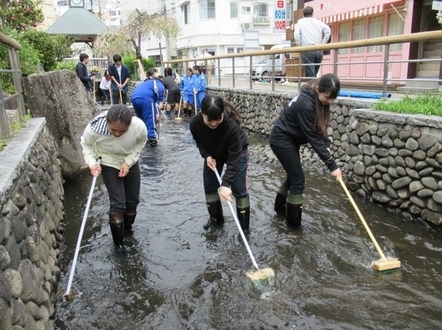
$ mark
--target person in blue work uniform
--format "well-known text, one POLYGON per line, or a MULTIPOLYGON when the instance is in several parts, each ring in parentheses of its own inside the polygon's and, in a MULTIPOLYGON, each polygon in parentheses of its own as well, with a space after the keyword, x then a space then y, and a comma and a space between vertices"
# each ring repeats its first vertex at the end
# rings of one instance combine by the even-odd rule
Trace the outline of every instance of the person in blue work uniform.
POLYGON ((193 73, 192 68, 187 68, 186 73, 182 78, 180 82, 180 88, 182 96, 183 102, 183 108, 184 116, 187 117, 192 113, 192 106, 194 102, 194 97, 192 81, 193 77, 193 73))
POLYGON ((203 73, 201 72, 201 68, 197 65, 196 64, 193 68, 193 76, 192 80, 193 90, 193 94, 196 94, 196 104, 195 106, 198 111, 200 110, 202 101, 206 95, 207 82, 205 77, 203 73))
POLYGON ((287 225, 292 228, 301 227, 303 196, 303 192, 305 185, 305 178, 302 168, 299 150, 301 145, 309 143, 328 168, 332 176, 337 180, 342 179, 342 174, 333 157, 330 150, 330 143, 326 131, 331 119, 330 104, 337 98, 340 88, 340 81, 336 75, 330 73, 322 76, 318 79, 312 80, 302 87, 299 95, 290 101, 280 114, 271 131, 269 139, 269 145, 286 172, 286 180, 280 187, 275 200, 274 209, 279 214, 285 214, 287 225))
POLYGON ((164 94, 164 86, 160 80, 155 77, 155 69, 151 68, 147 71, 147 78, 135 88, 131 95, 132 104, 137 116, 144 121, 147 131, 148 144, 152 147, 157 147, 157 132, 156 130, 157 126, 158 108, 163 108, 164 94))

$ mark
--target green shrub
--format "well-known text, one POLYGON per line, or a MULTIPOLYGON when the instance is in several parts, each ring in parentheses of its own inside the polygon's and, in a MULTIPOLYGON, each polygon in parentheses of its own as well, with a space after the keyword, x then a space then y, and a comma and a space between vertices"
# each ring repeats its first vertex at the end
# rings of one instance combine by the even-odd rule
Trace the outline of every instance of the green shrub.
POLYGON ((75 72, 76 72, 76 63, 72 61, 64 61, 62 62, 58 62, 56 66, 56 70, 62 70, 64 69, 69 70, 75 72))
MULTIPOLYGON (((128 67, 131 73, 132 79, 140 79, 138 72, 138 65, 135 53, 131 55, 127 55, 123 57, 122 62, 124 64, 128 67)), ((149 58, 143 58, 142 61, 143 66, 145 74, 146 74, 148 69, 152 67, 155 67, 155 62, 153 59, 149 58)))
MULTIPOLYGON (((19 58, 21 67, 22 75, 26 76, 40 71, 41 66, 38 51, 29 43, 27 39, 22 36, 24 35, 8 28, 1 30, 4 34, 17 41, 21 46, 19 53, 19 58)), ((12 74, 2 74, 0 77, 3 89, 3 90, 9 94, 14 94, 15 90, 13 85, 12 74)), ((10 69, 9 56, 7 48, 3 47, 0 47, 0 67, 10 69)))
POLYGON ((42 66, 45 71, 50 71, 54 69, 56 65, 56 59, 55 44, 54 40, 50 35, 43 31, 33 28, 34 29, 29 29, 23 32, 23 39, 26 39, 28 42, 37 52, 42 66))
POLYGON ((399 113, 414 114, 437 115, 442 115, 442 95, 432 95, 429 94, 425 95, 419 95, 415 97, 406 96, 399 100, 386 101, 382 101, 375 103, 373 107, 374 109, 399 113))

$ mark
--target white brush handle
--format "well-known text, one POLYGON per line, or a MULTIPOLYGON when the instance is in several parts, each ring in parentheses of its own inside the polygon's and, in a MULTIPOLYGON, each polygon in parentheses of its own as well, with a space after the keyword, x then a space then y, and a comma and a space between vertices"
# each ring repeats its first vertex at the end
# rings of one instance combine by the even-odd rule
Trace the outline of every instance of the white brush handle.
MULTIPOLYGON (((72 283, 78 257, 81 244, 82 237, 84 232, 86 222, 93 194, 96 182, 98 176, 94 176, 90 190, 88 199, 81 226, 80 231, 78 238, 72 266, 65 295, 66 297, 70 292, 72 283)), ((97 164, 101 164, 101 157, 97 160, 97 164)))
MULTIPOLYGON (((259 270, 259 268, 251 250, 246 238, 243 232, 238 219, 235 211, 232 204, 228 199, 227 202, 231 211, 232 215, 239 230, 241 236, 248 252, 253 264, 255 268, 259 270)), ((215 167, 214 171, 221 186, 222 181, 220 175, 215 167)))

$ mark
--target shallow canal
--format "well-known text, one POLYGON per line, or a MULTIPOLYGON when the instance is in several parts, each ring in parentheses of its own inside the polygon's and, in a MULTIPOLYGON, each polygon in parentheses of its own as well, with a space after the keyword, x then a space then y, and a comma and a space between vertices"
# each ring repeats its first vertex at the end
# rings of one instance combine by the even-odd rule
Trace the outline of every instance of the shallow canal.
MULTIPOLYGON (((94 194, 72 286, 78 295, 70 302, 60 301, 56 307, 56 329, 345 329, 442 329, 442 231, 389 212, 383 207, 356 199, 361 212, 386 255, 400 258, 403 265, 400 270, 390 274, 377 273, 370 265, 379 256, 340 185, 323 172, 306 170, 307 187, 304 196, 303 229, 295 231, 286 229, 283 219, 273 213, 273 200, 283 175, 279 165, 261 164, 254 145, 267 142, 263 138, 251 137, 251 160, 248 173, 249 188, 251 196, 251 231, 249 243, 259 266, 273 268, 276 273, 275 284, 256 287, 244 274, 253 267, 228 207, 224 205, 226 221, 223 229, 206 233, 202 227, 207 218, 202 182, 202 160, 189 132, 186 120, 181 123, 169 121, 162 126, 159 147, 147 148, 142 156, 142 202, 139 207, 133 236, 126 238, 127 257, 114 249, 107 217, 108 203, 106 189, 99 178, 94 194)), ((88 172, 78 179, 65 185, 66 239, 60 266, 62 271, 60 290, 66 288, 82 219, 92 179, 88 172)))

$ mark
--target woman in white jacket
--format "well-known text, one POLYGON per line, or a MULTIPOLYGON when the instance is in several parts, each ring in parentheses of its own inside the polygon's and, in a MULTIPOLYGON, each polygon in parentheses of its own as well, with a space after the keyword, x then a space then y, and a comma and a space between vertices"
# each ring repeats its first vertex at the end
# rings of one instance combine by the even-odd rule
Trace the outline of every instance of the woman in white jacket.
POLYGON ((101 104, 104 105, 104 103, 106 100, 108 104, 111 104, 111 98, 110 94, 111 88, 111 78, 107 69, 101 79, 101 81, 99 86, 102 97, 101 104))
POLYGON ((93 119, 87 126, 81 138, 81 142, 84 158, 91 171, 92 175, 97 176, 101 173, 108 192, 110 202, 109 219, 113 240, 116 247, 124 248, 123 241, 124 232, 130 232, 136 216, 136 210, 139 203, 140 187, 140 174, 139 159, 141 151, 147 141, 147 133, 145 124, 142 120, 132 115, 131 111, 124 105, 112 105, 108 111, 102 113, 93 119), (96 162, 101 156, 101 164, 96 162))

